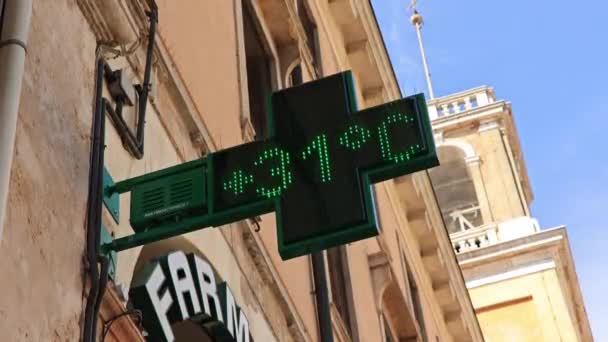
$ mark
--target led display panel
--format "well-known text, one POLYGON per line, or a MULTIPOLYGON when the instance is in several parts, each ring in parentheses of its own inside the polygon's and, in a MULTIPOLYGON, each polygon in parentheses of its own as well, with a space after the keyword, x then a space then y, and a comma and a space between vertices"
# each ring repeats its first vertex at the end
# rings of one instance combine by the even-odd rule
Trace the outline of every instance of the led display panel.
POLYGON ((269 136, 263 141, 257 141, 218 152, 212 155, 213 184, 210 199, 213 204, 213 211, 232 211, 242 218, 276 210, 279 247, 280 253, 284 259, 376 235, 378 231, 371 184, 434 166, 438 164, 424 97, 420 94, 357 112, 353 80, 349 71, 274 93, 271 98, 268 130, 269 136))

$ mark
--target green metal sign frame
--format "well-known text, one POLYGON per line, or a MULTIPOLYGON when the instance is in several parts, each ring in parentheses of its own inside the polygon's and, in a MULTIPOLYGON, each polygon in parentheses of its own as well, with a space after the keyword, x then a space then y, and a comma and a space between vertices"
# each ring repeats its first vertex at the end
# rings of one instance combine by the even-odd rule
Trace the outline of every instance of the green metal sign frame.
MULTIPOLYGON (((326 83, 341 84, 344 101, 334 101, 338 112, 343 105, 345 111, 350 113, 346 120, 358 120, 363 117, 374 117, 376 124, 384 125, 382 129, 377 127, 379 144, 382 143, 382 132, 386 133, 385 142, 389 157, 358 169, 363 215, 356 223, 324 230, 321 234, 309 234, 303 238, 286 240, 286 232, 293 235, 294 231, 285 226, 283 209, 286 189, 269 192, 260 195, 242 196, 243 200, 236 200, 229 205, 220 203, 218 191, 220 182, 226 179, 226 174, 217 174, 227 160, 239 160, 252 154, 251 151, 267 151, 275 146, 284 147, 286 142, 276 141, 275 113, 269 113, 269 139, 238 146, 211 154, 207 157, 116 183, 105 188, 105 193, 110 195, 132 191, 152 182, 162 183, 166 180, 176 179, 193 170, 201 170, 205 181, 201 191, 205 191, 204 208, 193 215, 180 209, 187 204, 170 207, 144 215, 153 216, 160 212, 169 219, 147 226, 133 223, 133 195, 131 206, 131 224, 137 232, 102 245, 102 252, 119 251, 188 233, 207 227, 222 225, 275 211, 277 218, 277 236, 279 252, 283 260, 311 253, 342 244, 374 236, 379 233, 372 186, 375 183, 429 168, 438 165, 438 161, 424 95, 420 94, 357 112, 354 91, 354 83, 350 71, 307 84, 308 88, 288 89, 274 94, 269 108, 273 109, 278 104, 272 103, 280 94, 288 97, 299 92, 306 95, 305 89, 311 90, 326 83), (408 152, 390 155, 389 126, 396 127, 391 136, 414 134, 418 139, 408 152), (389 114, 398 112, 404 123, 397 121, 397 114, 389 114), (408 129, 399 126, 406 126, 410 116, 408 129)), ((235 183, 239 175, 241 181, 239 190, 234 190, 235 194, 244 192, 242 176, 235 172, 235 183)), ((286 108, 282 108, 281 115, 285 115, 286 108)), ((284 127, 285 117, 281 117, 284 127)), ((383 146, 382 157, 386 153, 383 146)))

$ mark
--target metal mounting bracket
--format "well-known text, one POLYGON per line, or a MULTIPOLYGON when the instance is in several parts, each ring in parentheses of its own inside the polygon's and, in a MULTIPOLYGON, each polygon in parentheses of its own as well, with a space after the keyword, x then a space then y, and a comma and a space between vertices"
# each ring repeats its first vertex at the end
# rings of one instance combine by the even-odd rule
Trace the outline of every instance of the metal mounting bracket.
POLYGON ((112 191, 109 189, 114 185, 114 181, 106 167, 104 165, 103 184, 103 202, 107 209, 110 213, 116 224, 119 224, 120 212, 119 193, 112 191))
MULTIPOLYGON (((113 251, 104 251, 105 256, 108 258, 109 264, 108 273, 108 277, 113 280, 115 279, 115 275, 117 267, 117 261, 118 263, 117 256, 118 258, 117 252, 113 251)), ((105 225, 101 222, 100 245, 103 245, 107 243, 110 243, 114 240, 110 232, 105 225)))

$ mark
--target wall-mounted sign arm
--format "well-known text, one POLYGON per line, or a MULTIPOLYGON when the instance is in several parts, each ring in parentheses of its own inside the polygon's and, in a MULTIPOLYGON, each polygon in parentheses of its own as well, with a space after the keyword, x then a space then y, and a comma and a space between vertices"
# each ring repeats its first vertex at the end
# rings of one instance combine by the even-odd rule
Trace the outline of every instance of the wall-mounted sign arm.
POLYGON ((104 191, 108 194, 118 193, 120 194, 130 192, 135 187, 142 184, 159 179, 172 176, 171 175, 177 174, 183 171, 197 167, 203 167, 205 163, 205 158, 187 162, 171 167, 160 170, 124 180, 123 181, 117 182, 112 185, 105 187, 104 191))

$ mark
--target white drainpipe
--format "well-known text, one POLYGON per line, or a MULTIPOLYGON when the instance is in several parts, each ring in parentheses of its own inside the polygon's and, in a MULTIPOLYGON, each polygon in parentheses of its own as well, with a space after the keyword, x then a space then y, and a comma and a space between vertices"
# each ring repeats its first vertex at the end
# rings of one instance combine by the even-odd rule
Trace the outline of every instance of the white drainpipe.
POLYGON ((1 241, 7 204, 11 167, 13 157, 17 119, 25 60, 27 37, 29 32, 32 12, 32 0, 0 0, 0 4, 4 2, 3 24, 0 28, 0 239, 1 241))

